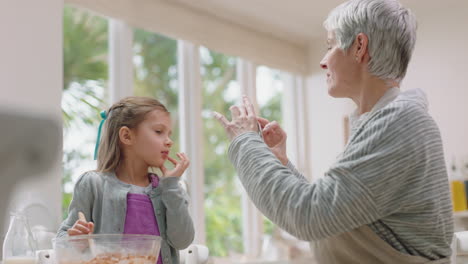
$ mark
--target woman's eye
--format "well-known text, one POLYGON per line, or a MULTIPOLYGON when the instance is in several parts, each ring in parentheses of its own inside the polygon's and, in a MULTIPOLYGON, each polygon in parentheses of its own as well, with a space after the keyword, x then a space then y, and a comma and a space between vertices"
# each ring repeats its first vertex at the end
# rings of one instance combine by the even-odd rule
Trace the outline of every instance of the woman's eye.
POLYGON ((159 130, 154 131, 158 134, 161 134, 163 132, 159 130))

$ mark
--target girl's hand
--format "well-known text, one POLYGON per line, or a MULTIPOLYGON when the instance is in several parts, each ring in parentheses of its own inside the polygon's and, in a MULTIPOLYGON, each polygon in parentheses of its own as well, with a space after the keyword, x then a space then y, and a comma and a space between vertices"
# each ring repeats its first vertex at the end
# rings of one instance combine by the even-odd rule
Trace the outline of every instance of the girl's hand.
POLYGON ((175 165, 174 169, 168 171, 166 167, 163 165, 159 168, 164 176, 167 177, 180 177, 188 167, 190 164, 190 162, 188 158, 185 153, 176 153, 177 157, 181 160, 177 162, 177 160, 170 157, 167 157, 169 161, 175 165))
POLYGON ((276 121, 271 122, 264 118, 258 117, 257 119, 262 129, 263 140, 274 154, 280 161, 283 165, 287 165, 288 160, 286 152, 286 144, 287 134, 280 126, 276 121))
POLYGON ((94 230, 94 223, 92 222, 88 222, 81 220, 77 220, 73 226, 71 227, 73 228, 68 229, 67 232, 69 236, 83 235, 88 234, 92 234, 94 230))

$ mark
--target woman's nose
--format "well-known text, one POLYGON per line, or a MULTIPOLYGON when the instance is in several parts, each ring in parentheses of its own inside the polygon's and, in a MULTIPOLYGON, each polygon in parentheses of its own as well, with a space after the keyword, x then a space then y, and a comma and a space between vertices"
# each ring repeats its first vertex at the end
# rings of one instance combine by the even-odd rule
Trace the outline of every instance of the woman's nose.
POLYGON ((322 60, 320 63, 320 67, 323 69, 327 69, 328 68, 326 64, 325 60, 322 60))
POLYGON ((328 52, 322 59, 319 64, 321 65, 319 66, 323 69, 327 69, 328 68, 327 65, 327 58, 328 52))

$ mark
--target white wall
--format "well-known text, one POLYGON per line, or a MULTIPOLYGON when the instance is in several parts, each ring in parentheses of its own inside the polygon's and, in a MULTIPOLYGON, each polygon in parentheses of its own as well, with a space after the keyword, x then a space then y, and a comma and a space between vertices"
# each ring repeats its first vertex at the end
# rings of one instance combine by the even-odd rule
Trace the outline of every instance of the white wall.
MULTIPOLYGON (((402 1, 415 13, 418 21, 418 38, 413 57, 410 63, 407 75, 402 85, 402 90, 414 88, 421 88, 425 90, 428 96, 430 113, 439 125, 444 143, 445 153, 447 162, 451 162, 452 157, 463 158, 468 158, 468 93, 468 30, 466 26, 468 22, 468 1, 451 0, 447 1, 424 1, 424 5, 419 1, 409 1, 402 1)), ((325 51, 325 39, 310 44, 310 73, 307 79, 308 95, 310 99, 309 128, 311 135, 309 147, 311 155, 310 160, 314 179, 321 176, 333 162, 336 157, 343 149, 343 116, 353 110, 353 103, 340 99, 334 99, 327 95, 326 81, 324 74, 319 68, 319 62, 325 51)))
MULTIPOLYGON (((13 1, 0 1, 0 30, 1 34, 0 45, 0 105, 4 108, 20 109, 24 112, 31 111, 37 113, 51 116, 61 124, 62 60, 62 26, 63 0, 48 0, 38 1, 17 0, 13 1)), ((47 205, 47 213, 50 220, 44 225, 56 228, 61 217, 61 155, 59 156, 53 169, 42 175, 35 175, 34 171, 30 172, 32 176, 13 192, 14 196, 10 197, 11 201, 11 209, 18 209, 31 202, 47 205)), ((42 220, 46 221, 46 215, 41 219, 38 212, 38 218, 31 219, 33 223, 42 220)), ((4 231, 0 226, 0 238, 3 242, 4 231)), ((2 175, 2 177, 18 177, 18 175, 2 175)), ((4 192, 0 192, 0 199, 5 199, 4 192)), ((62 139, 58 138, 56 143, 61 145, 62 139)), ((0 212, 1 218, 9 212, 0 212)))
POLYGON ((408 70, 407 76, 402 85, 402 89, 421 88, 426 91, 429 101, 429 111, 439 125, 444 143, 445 153, 447 162, 451 162, 453 157, 460 158, 464 157, 468 158, 468 41, 468 18, 467 14, 468 8, 468 1, 461 1, 449 0, 451 1, 433 3, 429 2, 423 6, 415 7, 410 6, 418 18, 418 37, 414 54, 408 70))
POLYGON ((309 112, 307 116, 308 129, 310 136, 308 143, 309 147, 309 167, 312 174, 309 178, 316 179, 323 176, 324 174, 333 163, 344 147, 344 127, 343 118, 353 110, 354 105, 350 99, 338 99, 329 97, 326 82, 326 71, 322 69, 319 64, 326 51, 326 31, 323 29, 324 40, 316 40, 309 45, 309 74, 306 78, 306 97, 309 102, 308 108, 309 112))
POLYGON ((343 118, 353 109, 349 106, 352 105, 348 99, 336 99, 329 96, 327 91, 326 82, 326 77, 322 74, 318 74, 310 75, 307 79, 307 87, 309 88, 306 95, 309 100, 308 128, 310 132, 309 147, 310 151, 309 154, 310 166, 312 174, 312 179, 316 179, 322 177, 335 160, 337 156, 344 148, 344 131, 343 118))

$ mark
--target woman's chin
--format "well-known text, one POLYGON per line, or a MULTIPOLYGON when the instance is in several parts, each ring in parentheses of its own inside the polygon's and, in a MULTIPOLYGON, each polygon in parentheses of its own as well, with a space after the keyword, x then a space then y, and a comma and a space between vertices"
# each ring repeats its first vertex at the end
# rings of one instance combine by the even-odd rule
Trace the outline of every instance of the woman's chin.
POLYGON ((328 89, 328 93, 331 97, 336 98, 343 98, 347 96, 344 93, 340 92, 340 90, 335 87, 329 87, 328 89))
POLYGON ((334 90, 334 87, 330 87, 329 86, 328 91, 329 96, 336 98, 337 98, 339 97, 337 92, 335 88, 334 90))

